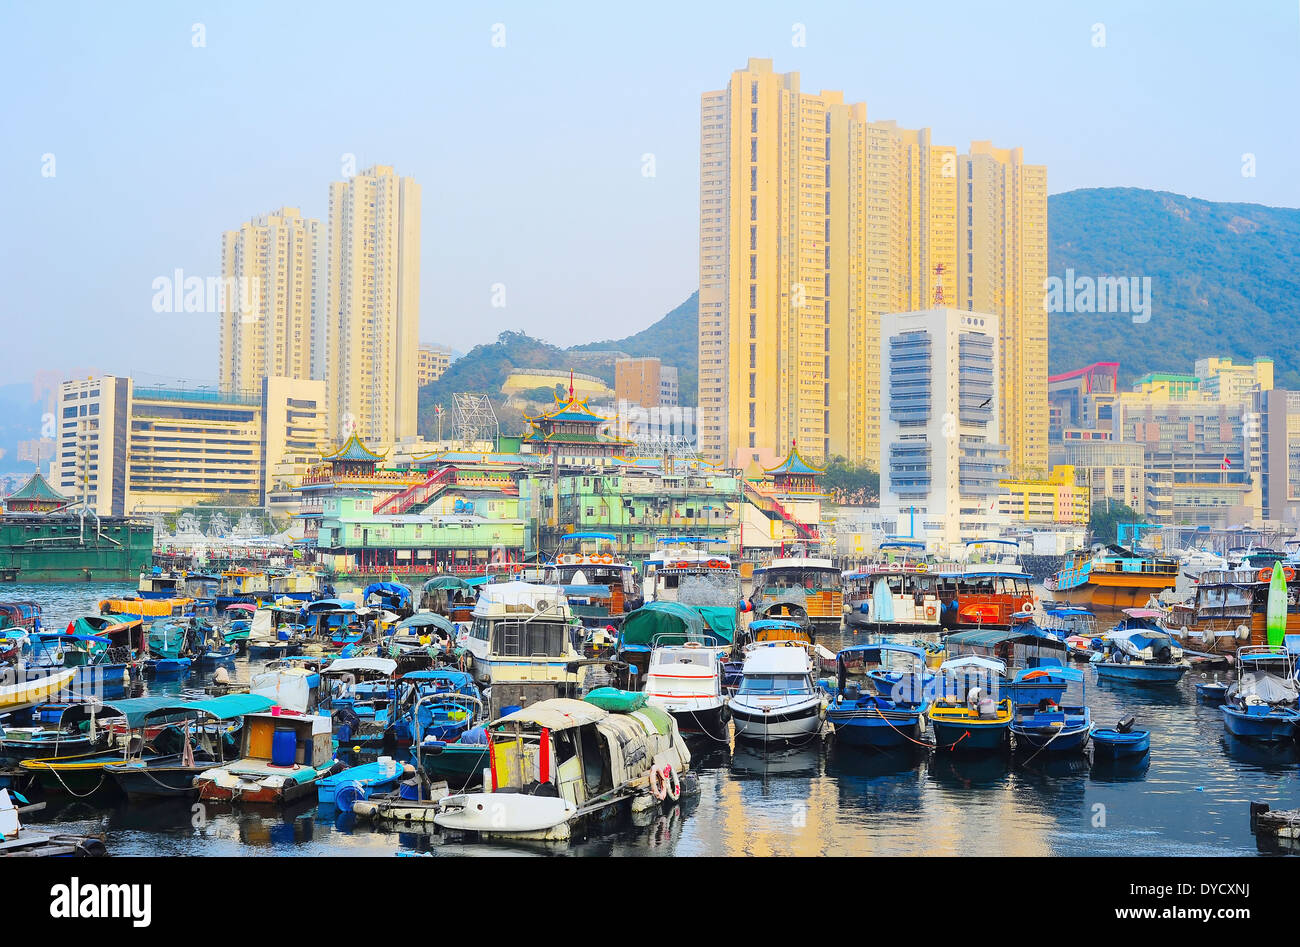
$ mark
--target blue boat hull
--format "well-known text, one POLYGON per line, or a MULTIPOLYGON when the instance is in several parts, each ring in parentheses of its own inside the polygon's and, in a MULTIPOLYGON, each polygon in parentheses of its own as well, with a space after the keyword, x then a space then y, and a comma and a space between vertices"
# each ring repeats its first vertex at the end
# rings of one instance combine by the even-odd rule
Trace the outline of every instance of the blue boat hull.
POLYGON ((1179 665, 1155 665, 1097 663, 1093 665, 1099 679, 1117 680, 1126 682, 1159 684, 1177 683, 1187 671, 1187 667, 1179 665))
POLYGON ((1132 731, 1124 734, 1114 730, 1104 729, 1094 731, 1092 738, 1095 757, 1102 758, 1115 759, 1141 756, 1150 750, 1150 731, 1132 731))
POLYGON ((896 718, 888 719, 876 714, 867 716, 865 711, 845 711, 830 709, 827 713, 827 718, 834 728, 837 740, 848 745, 883 747, 898 747, 912 745, 920 740, 923 727, 923 718, 921 712, 906 715, 898 714, 896 718))
POLYGON ((930 723, 934 734, 934 742, 937 749, 958 752, 988 752, 1003 748, 1007 743, 1010 723, 984 724, 964 722, 960 724, 941 722, 931 719, 930 723))
POLYGON ((1293 740, 1297 722, 1300 718, 1299 714, 1275 715, 1249 715, 1228 706, 1221 706, 1225 727, 1228 732, 1239 738, 1261 742, 1283 742, 1293 740))
POLYGON ((1011 729, 1018 749, 1051 753, 1073 753, 1082 751, 1088 743, 1091 735, 1091 725, 1060 728, 1049 732, 1042 729, 1018 727, 1014 723, 1011 729))

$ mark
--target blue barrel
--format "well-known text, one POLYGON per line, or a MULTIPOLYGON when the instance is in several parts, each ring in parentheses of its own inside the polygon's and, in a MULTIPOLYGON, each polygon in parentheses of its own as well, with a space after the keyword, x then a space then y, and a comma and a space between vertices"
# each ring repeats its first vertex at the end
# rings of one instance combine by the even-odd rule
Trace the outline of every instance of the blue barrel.
POLYGON ((351 812, 353 804, 358 801, 366 799, 368 795, 368 789, 362 782, 355 780, 350 780, 343 783, 336 788, 334 795, 335 807, 341 812, 351 812))
POLYGON ((296 734, 292 728, 276 728, 273 734, 271 756, 272 765, 282 767, 289 767, 294 765, 296 756, 297 742, 296 734))

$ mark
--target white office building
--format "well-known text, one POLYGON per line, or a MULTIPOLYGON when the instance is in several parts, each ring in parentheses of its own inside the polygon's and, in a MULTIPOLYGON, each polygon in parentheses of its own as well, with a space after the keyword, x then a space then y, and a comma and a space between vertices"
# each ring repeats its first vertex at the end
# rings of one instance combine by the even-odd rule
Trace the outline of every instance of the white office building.
POLYGON ((962 540, 998 536, 1004 523, 996 510, 1000 481, 1005 475, 1008 451, 998 435, 1000 363, 998 316, 948 308, 882 315, 880 483, 882 515, 898 524, 896 535, 921 539, 936 551, 956 553, 962 540))

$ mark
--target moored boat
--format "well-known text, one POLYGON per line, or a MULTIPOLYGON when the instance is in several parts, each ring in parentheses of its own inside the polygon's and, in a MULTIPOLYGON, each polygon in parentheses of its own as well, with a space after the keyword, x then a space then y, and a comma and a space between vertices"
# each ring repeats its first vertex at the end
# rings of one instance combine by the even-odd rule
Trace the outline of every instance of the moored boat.
POLYGON ((201 801, 278 805, 315 793, 315 782, 344 767, 333 759, 330 718, 326 716, 280 713, 274 712, 249 714, 244 719, 239 759, 201 772, 193 779, 201 801))
POLYGON ((790 556, 778 556, 753 571, 753 590, 750 600, 756 614, 766 617, 785 617, 773 611, 775 605, 786 601, 802 609, 807 620, 815 626, 837 628, 843 623, 843 577, 829 558, 811 556, 801 547, 793 550, 790 556))
POLYGON ((812 679, 812 668, 807 650, 797 642, 777 641, 749 646, 747 650, 740 687, 729 703, 737 739, 771 743, 800 743, 810 741, 820 735, 828 699, 826 693, 815 686, 812 679))
POLYGON ((929 701, 924 687, 925 653, 923 649, 887 643, 852 646, 837 653, 837 676, 832 700, 826 712, 827 720, 834 728, 837 741, 856 746, 891 747, 915 746, 921 743, 929 701), (876 679, 877 694, 863 691, 865 681, 851 682, 848 676, 853 669, 864 669, 870 664, 884 665, 889 655, 898 655, 910 660, 912 667, 895 679, 886 691, 876 679))
POLYGON ((1080 550, 1073 553, 1065 566, 1047 579, 1044 585, 1057 601, 1088 608, 1095 612, 1145 606, 1150 597, 1177 586, 1180 567, 1178 559, 1145 554, 1114 544, 1098 545, 1091 551, 1080 550))
POLYGON ((443 829, 476 833, 485 838, 501 837, 559 841, 570 839, 575 831, 626 804, 636 811, 652 808, 664 799, 677 800, 692 757, 671 716, 649 706, 627 713, 612 713, 585 701, 559 698, 544 700, 492 722, 488 727, 491 741, 488 785, 481 792, 453 794, 442 799, 433 821, 443 829))

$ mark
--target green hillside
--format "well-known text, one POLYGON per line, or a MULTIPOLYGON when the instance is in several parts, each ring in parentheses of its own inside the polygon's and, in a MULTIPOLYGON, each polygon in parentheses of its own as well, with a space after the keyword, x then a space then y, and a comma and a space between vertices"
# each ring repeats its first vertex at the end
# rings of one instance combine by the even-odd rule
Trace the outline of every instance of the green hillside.
POLYGON ((1259 354, 1274 357, 1279 387, 1300 387, 1300 333, 1296 332, 1300 303, 1300 210, 1249 204, 1215 203, 1168 193, 1129 188, 1076 190, 1049 197, 1049 276, 1063 278, 1068 267, 1078 276, 1151 277, 1150 321, 1135 324, 1130 314, 1054 313, 1049 317, 1049 371, 1059 373, 1099 360, 1119 360, 1122 386, 1148 371, 1192 372, 1196 357, 1224 355, 1245 361, 1259 354))

